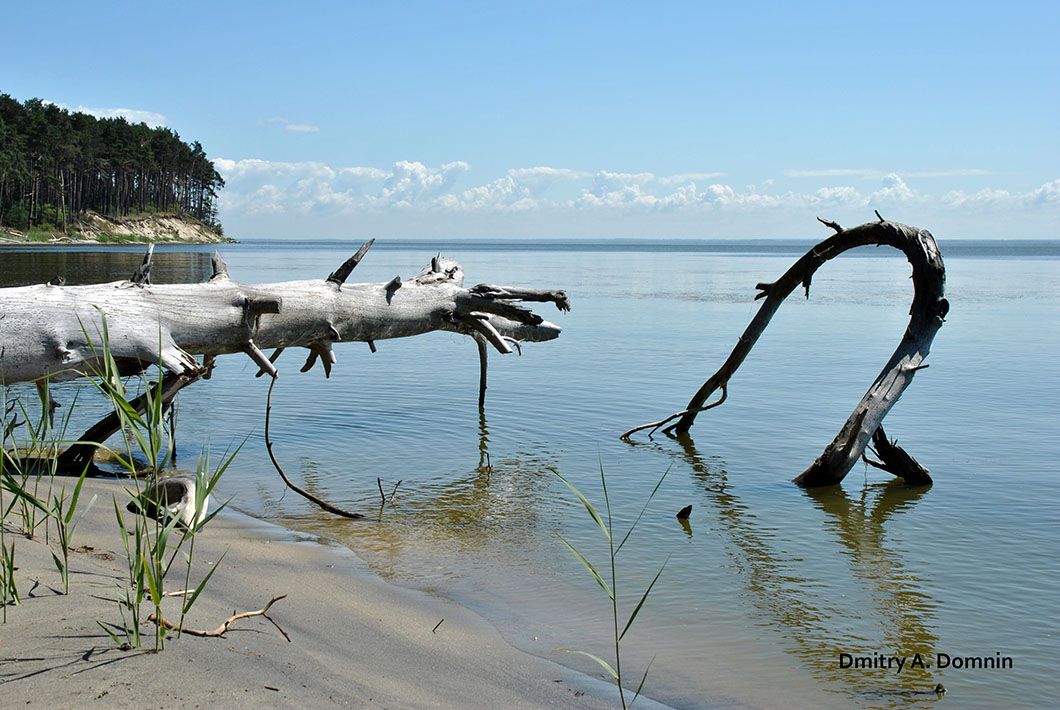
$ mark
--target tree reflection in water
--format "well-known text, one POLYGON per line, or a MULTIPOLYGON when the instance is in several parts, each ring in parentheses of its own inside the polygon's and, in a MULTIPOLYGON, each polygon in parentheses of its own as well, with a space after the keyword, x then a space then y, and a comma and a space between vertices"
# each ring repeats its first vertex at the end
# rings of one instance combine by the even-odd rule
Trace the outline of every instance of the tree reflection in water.
POLYGON ((780 548, 776 527, 764 521, 740 498, 737 486, 730 482, 724 459, 699 453, 689 435, 678 436, 679 450, 657 442, 632 445, 653 448, 685 463, 696 486, 704 492, 710 504, 703 506, 723 533, 728 554, 748 593, 756 615, 766 618, 769 627, 790 641, 789 650, 827 686, 885 707, 906 706, 912 701, 935 702, 934 693, 919 694, 935 685, 931 669, 910 668, 908 660, 900 674, 893 668, 840 668, 839 654, 912 656, 918 652, 930 663, 939 640, 934 629, 935 602, 923 591, 926 584, 911 571, 904 560, 902 543, 886 535, 887 522, 913 508, 929 489, 895 484, 868 484, 854 497, 838 486, 797 491, 793 488, 792 495, 805 495, 824 516, 826 529, 838 546, 818 537, 817 548, 794 554, 780 548), (851 576, 846 579, 819 579, 811 558, 838 554, 846 560, 851 576), (861 600, 861 605, 850 606, 851 599, 861 600))

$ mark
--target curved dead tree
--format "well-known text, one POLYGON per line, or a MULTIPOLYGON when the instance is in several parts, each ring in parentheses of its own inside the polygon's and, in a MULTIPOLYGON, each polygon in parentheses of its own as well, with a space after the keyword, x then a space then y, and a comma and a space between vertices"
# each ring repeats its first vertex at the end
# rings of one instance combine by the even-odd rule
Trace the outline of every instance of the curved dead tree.
POLYGON ((919 370, 928 367, 924 362, 936 333, 944 321, 949 305, 944 296, 945 274, 942 258, 934 239, 928 231, 881 219, 846 230, 833 222, 819 220, 836 231, 833 236, 817 244, 775 282, 758 284, 756 299, 764 299, 762 306, 720 369, 711 376, 694 395, 685 409, 659 421, 632 428, 621 436, 627 440, 636 432, 647 429, 672 435, 688 432, 699 413, 721 405, 727 396, 728 383, 761 335, 780 305, 797 287, 802 286, 808 299, 812 276, 825 262, 852 248, 867 245, 886 245, 901 250, 912 264, 914 289, 910 322, 896 350, 835 438, 811 466, 793 480, 803 487, 815 487, 839 483, 864 453, 871 441, 879 460, 864 459, 869 463, 904 479, 907 484, 925 484, 931 481, 928 471, 886 435, 882 427, 883 419, 919 370), (719 396, 712 402, 707 402, 716 392, 719 396))
MULTIPOLYGON (((231 279, 220 256, 215 254, 213 278, 203 284, 150 284, 150 249, 143 264, 129 281, 66 287, 58 280, 48 284, 0 289, 0 385, 45 378, 68 379, 98 370, 105 327, 109 348, 123 375, 138 373, 155 364, 167 372, 162 385, 169 399, 181 388, 209 374, 216 355, 244 352, 261 368, 259 374, 278 375, 274 362, 286 348, 303 347, 310 351, 302 372, 319 362, 328 378, 336 359, 332 346, 336 342, 365 341, 375 352, 375 341, 443 330, 466 334, 507 354, 515 343, 554 340, 561 329, 518 304, 525 301, 550 302, 565 311, 571 307, 565 291, 512 288, 484 284, 464 289, 462 268, 457 262, 438 256, 412 279, 395 278, 383 284, 346 284, 347 278, 372 244, 371 240, 326 279, 249 285, 231 279), (270 357, 262 349, 275 349, 270 357)), ((102 421, 82 438, 99 443, 118 430, 116 418, 102 421)), ((73 446, 67 460, 82 460, 91 453, 73 446)))

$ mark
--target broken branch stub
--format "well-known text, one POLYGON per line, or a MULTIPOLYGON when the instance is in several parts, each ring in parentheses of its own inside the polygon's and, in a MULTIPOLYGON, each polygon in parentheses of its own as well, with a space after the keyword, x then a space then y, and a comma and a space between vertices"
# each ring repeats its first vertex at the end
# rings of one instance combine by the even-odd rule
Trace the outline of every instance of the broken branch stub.
POLYGON ((662 420, 632 428, 621 436, 625 440, 638 431, 663 429, 665 434, 682 434, 688 432, 700 412, 718 406, 724 399, 728 383, 757 341, 784 300, 801 285, 808 298, 812 277, 821 265, 849 249, 872 244, 895 247, 904 253, 912 266, 914 291, 909 324, 897 348, 835 438, 811 466, 793 480, 803 487, 814 487, 839 483, 859 459, 878 430, 876 445, 881 461, 874 464, 912 483, 930 483, 927 470, 882 433, 881 422, 923 364, 935 335, 944 321, 949 305, 944 295, 945 273, 943 261, 934 239, 928 231, 881 219, 876 222, 844 230, 834 222, 819 220, 837 233, 816 245, 774 282, 758 284, 756 300, 765 300, 724 363, 698 390, 683 410, 662 420), (720 389, 723 393, 720 400, 707 404, 708 399, 720 389))

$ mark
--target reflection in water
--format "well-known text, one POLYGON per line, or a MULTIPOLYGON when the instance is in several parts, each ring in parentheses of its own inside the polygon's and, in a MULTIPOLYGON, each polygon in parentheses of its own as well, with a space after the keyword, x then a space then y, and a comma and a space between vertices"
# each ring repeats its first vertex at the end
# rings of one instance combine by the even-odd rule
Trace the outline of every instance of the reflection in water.
POLYGON ((756 610, 768 619, 770 627, 792 642, 793 653, 820 679, 881 707, 907 706, 911 701, 936 702, 937 695, 915 693, 935 685, 930 669, 911 668, 908 660, 900 674, 893 668, 840 668, 839 655, 912 657, 918 652, 930 663, 939 638, 932 627, 935 603, 923 590, 924 583, 904 566, 900 547, 886 539, 885 522, 912 508, 928 489, 890 484, 866 487, 854 500, 839 486, 807 490, 806 495, 825 516, 825 522, 840 544, 838 550, 847 560, 856 585, 867 594, 867 601, 853 608, 833 590, 849 587, 830 580, 827 585, 798 573, 805 553, 824 559, 836 551, 827 542, 817 541, 818 548, 798 555, 782 550, 776 528, 766 523, 741 501, 729 482, 725 462, 718 457, 706 457, 697 450, 690 436, 679 437, 680 452, 665 449, 660 443, 643 444, 679 457, 690 467, 693 480, 710 498, 719 528, 726 533, 727 550, 756 610))
MULTIPOLYGON (((139 246, 89 250, 82 248, 72 248, 53 250, 29 247, 6 247, 2 249, 4 272, 2 278, 3 286, 20 286, 45 283, 58 276, 63 277, 67 285, 102 283, 129 278, 141 263, 146 247, 139 246)), ((208 280, 212 274, 212 247, 172 247, 160 245, 155 249, 152 259, 151 281, 155 283, 195 283, 208 280)))
POLYGON ((494 472, 488 448, 489 442, 489 433, 484 408, 480 406, 478 423, 479 433, 479 441, 478 445, 479 455, 479 463, 476 470, 480 473, 485 474, 488 485, 490 473, 494 472))
MULTIPOLYGON (((383 506, 378 516, 360 521, 339 520, 318 509, 283 507, 278 500, 263 500, 267 510, 279 510, 281 521, 316 534, 351 545, 378 572, 398 581, 415 579, 418 586, 433 574, 465 576, 467 563, 449 564, 445 561, 451 554, 487 568, 490 559, 516 564, 533 559, 532 530, 542 525, 540 500, 548 494, 553 481, 548 471, 557 467, 556 457, 544 451, 520 451, 508 456, 491 457, 489 449, 490 436, 485 412, 480 411, 475 452, 477 461, 447 461, 443 455, 424 463, 424 470, 391 475, 376 470, 341 472, 329 469, 329 464, 302 456, 299 472, 304 487, 309 491, 336 504, 368 513, 379 500, 375 480, 378 473, 388 496, 398 478, 403 478, 392 505, 383 506), (363 497, 344 501, 338 497, 355 490, 363 497), (370 480, 373 499, 366 498, 366 480, 370 480)), ((453 432, 453 436, 466 437, 463 433, 453 432)))

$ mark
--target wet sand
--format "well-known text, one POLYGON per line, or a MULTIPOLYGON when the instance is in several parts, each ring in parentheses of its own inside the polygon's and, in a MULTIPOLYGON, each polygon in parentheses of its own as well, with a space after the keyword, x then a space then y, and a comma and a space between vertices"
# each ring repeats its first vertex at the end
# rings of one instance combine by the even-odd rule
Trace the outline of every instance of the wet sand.
MULTIPOLYGON (((192 585, 228 550, 185 622, 185 628, 214 629, 234 613, 261 609, 273 596, 287 594, 268 611, 290 640, 262 616, 237 620, 222 639, 170 634, 162 653, 153 653, 153 625, 142 624, 143 649, 123 650, 96 624, 121 625, 116 596, 127 576, 124 546, 114 517, 113 498, 126 502, 119 480, 88 480, 81 501, 99 496, 75 532, 70 562, 71 594, 63 595, 61 579, 43 539, 43 528, 33 542, 11 531, 14 520, 8 515, 8 544, 15 540, 16 581, 23 603, 7 608, 7 624, 0 624, 0 691, 6 707, 203 707, 576 708, 605 708, 619 705, 614 686, 512 648, 484 619, 450 601, 388 584, 374 575, 351 551, 225 510, 196 539, 192 585)), ((170 573, 166 591, 183 589, 183 565, 179 561, 170 573)), ((179 618, 179 599, 166 599, 166 619, 179 618)), ((637 707, 662 707, 643 697, 637 707)))

